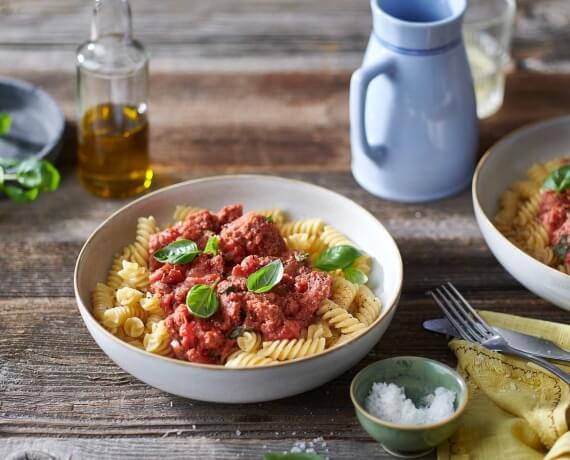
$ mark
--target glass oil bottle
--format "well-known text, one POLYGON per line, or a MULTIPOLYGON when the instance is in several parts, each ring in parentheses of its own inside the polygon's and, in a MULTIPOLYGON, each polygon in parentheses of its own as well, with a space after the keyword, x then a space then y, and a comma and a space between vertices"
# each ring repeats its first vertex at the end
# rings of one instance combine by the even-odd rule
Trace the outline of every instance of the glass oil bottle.
POLYGON ((78 103, 78 168, 80 180, 86 189, 99 196, 109 198, 120 198, 140 193, 150 187, 153 175, 149 158, 149 130, 147 101, 148 95, 148 56, 142 44, 132 38, 131 12, 128 0, 95 0, 93 13, 91 39, 79 47, 76 55, 78 103))

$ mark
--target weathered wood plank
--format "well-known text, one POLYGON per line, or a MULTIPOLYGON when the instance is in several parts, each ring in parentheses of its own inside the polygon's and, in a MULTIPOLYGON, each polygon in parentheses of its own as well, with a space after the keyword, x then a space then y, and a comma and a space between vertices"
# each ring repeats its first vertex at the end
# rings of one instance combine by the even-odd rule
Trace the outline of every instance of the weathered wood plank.
MULTIPOLYGON (((349 2, 341 0, 278 0, 243 0, 237 3, 230 0, 203 0, 188 2, 181 0, 167 0, 160 2, 138 0, 133 3, 135 34, 147 44, 153 55, 153 67, 157 70, 172 72, 207 71, 213 68, 220 70, 260 71, 292 69, 352 69, 358 66, 370 32, 371 22, 368 2, 349 2)), ((75 47, 88 37, 91 3, 80 0, 62 0, 46 2, 31 0, 0 0, 0 60, 4 71, 46 69, 73 72, 75 47)), ((568 45, 570 38, 568 27, 570 12, 566 0, 519 0, 513 54, 518 67, 532 70, 570 72, 568 45)))
MULTIPOLYGON (((275 439, 247 440, 238 438, 232 439, 210 439, 182 430, 179 435, 176 430, 166 439, 64 439, 22 438, 12 439, 0 444, 0 455, 11 460, 27 459, 32 460, 44 460, 40 453, 49 454, 58 459, 74 458, 103 460, 110 459, 151 459, 162 458, 167 454, 169 459, 178 459, 182 460, 204 458, 214 458, 218 460, 233 460, 238 459, 261 460, 264 453, 289 451, 294 445, 294 440, 284 440, 275 435, 275 439)), ((307 446, 312 442, 316 451, 325 456, 335 460, 347 460, 373 458, 378 460, 393 458, 383 451, 379 444, 371 440, 359 442, 331 439, 327 436, 324 441, 319 440, 315 442, 309 438, 304 438, 300 432, 298 440, 306 442, 307 446)))
MULTIPOLYGON (((237 74, 175 75, 156 74, 151 81, 151 153, 159 175, 157 183, 164 184, 193 176, 225 172, 268 172, 275 173, 296 172, 347 171, 350 165, 348 106, 348 90, 349 74, 345 72, 306 72, 302 73, 276 73, 255 75, 237 74)), ((570 83, 570 76, 529 74, 518 72, 508 77, 505 104, 499 113, 481 123, 480 152, 514 129, 531 122, 565 114, 570 104, 570 95, 566 89, 570 83)), ((70 122, 67 132, 63 162, 74 164, 76 154, 74 78, 60 73, 30 73, 19 75, 44 87, 62 106, 70 122)))

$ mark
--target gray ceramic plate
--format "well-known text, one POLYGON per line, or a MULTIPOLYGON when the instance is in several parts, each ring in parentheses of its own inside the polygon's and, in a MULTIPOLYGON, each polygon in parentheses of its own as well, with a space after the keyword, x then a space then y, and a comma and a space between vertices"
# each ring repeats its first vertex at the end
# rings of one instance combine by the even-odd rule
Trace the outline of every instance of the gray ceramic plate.
POLYGON ((0 78, 0 112, 8 112, 12 119, 12 125, 9 133, 0 138, 0 156, 3 157, 23 159, 29 157, 44 158, 54 161, 59 154, 65 125, 65 116, 54 100, 46 92, 30 83, 20 80, 4 78, 0 78))

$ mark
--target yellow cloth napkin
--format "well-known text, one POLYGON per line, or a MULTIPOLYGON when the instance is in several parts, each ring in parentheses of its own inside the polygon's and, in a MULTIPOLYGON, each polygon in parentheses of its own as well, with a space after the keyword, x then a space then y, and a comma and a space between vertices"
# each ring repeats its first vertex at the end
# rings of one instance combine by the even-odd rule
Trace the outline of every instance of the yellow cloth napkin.
MULTIPOLYGON (((449 346, 458 358, 458 370, 466 379, 469 389, 469 401, 458 432, 438 449, 438 460, 541 460, 570 459, 570 435, 567 418, 570 406, 570 389, 564 382, 538 367, 523 360, 499 354, 461 340, 452 340, 449 346)), ((481 312, 482 316, 491 324, 547 339, 570 351, 570 326, 491 312, 481 312)), ((570 366, 561 366, 566 372, 570 372, 570 366)))

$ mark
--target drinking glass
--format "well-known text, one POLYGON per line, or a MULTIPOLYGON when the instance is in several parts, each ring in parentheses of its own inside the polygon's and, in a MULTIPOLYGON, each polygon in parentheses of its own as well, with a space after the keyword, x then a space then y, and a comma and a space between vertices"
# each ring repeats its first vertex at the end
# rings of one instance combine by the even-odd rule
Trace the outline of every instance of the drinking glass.
POLYGON ((510 59, 510 48, 516 4, 516 0, 470 0, 464 20, 463 31, 465 45, 472 73, 476 96, 477 108, 477 114, 480 119, 491 116, 499 110, 503 102, 505 83, 505 69, 510 59))

